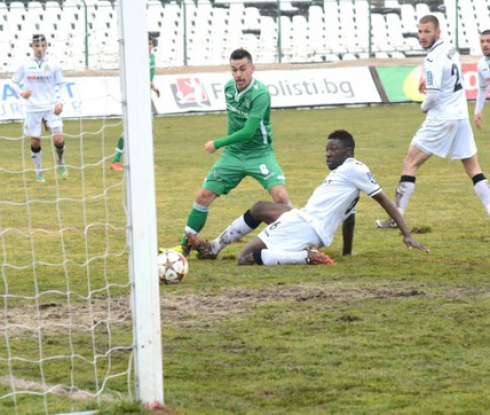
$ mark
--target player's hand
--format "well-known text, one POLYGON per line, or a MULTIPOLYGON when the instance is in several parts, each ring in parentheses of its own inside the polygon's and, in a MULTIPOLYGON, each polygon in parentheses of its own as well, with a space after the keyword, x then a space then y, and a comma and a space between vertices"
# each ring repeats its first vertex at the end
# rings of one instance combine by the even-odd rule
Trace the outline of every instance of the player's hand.
POLYGON ((474 117, 474 123, 477 128, 480 129, 482 125, 482 118, 481 114, 475 114, 474 117))
POLYGON ((215 152, 216 150, 215 146, 214 145, 214 141, 210 140, 211 141, 206 142, 204 146, 204 149, 210 154, 215 152))
POLYGON ((61 103, 57 103, 55 106, 54 110, 54 114, 56 115, 60 115, 63 110, 63 104, 61 103))
POLYGON ((30 90, 24 90, 26 91, 22 91, 20 95, 21 95, 21 97, 25 99, 29 99, 32 94, 32 91, 30 90))
POLYGON ((419 78, 419 82, 418 89, 419 93, 424 94, 426 94, 427 89, 426 86, 426 81, 424 77, 422 75, 420 79, 419 78))
POLYGON ((431 251, 430 250, 415 240, 410 236, 411 237, 403 237, 405 238, 403 240, 408 249, 417 249, 423 252, 429 253, 431 251))
POLYGON ((150 89, 155 92, 155 93, 157 96, 158 99, 160 97, 160 93, 159 89, 155 86, 153 82, 151 82, 150 85, 150 89))

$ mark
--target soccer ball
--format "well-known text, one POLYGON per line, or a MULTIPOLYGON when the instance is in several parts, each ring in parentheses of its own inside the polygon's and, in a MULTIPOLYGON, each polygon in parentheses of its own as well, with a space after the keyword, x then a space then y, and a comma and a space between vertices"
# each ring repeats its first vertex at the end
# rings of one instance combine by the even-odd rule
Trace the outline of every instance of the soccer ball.
POLYGON ((167 284, 177 284, 187 275, 189 267, 187 260, 182 253, 167 249, 164 252, 159 254, 157 258, 159 282, 167 284))

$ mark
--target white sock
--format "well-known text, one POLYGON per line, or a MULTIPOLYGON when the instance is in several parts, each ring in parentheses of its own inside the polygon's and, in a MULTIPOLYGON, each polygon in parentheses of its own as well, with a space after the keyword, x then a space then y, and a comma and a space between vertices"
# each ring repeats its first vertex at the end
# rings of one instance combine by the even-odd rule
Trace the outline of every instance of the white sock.
POLYGON ((490 216, 490 186, 488 180, 482 180, 477 183, 474 186, 475 191, 478 197, 481 201, 490 216))
POLYGON ((42 150, 41 150, 38 152, 33 152, 31 149, 31 156, 36 172, 37 173, 41 173, 42 154, 42 150))
POLYGON ((220 252, 223 248, 239 240, 243 236, 250 233, 255 230, 246 224, 244 219, 244 215, 242 215, 235 220, 215 239, 210 242, 212 246, 213 253, 216 254, 220 252))
POLYGON ((308 254, 306 250, 295 252, 277 250, 261 249, 261 257, 263 265, 293 265, 295 264, 304 265, 308 263, 306 261, 308 254))
POLYGON ((395 203, 396 206, 401 215, 403 215, 405 211, 412 194, 413 194, 415 186, 415 182, 400 182, 396 190, 395 203))

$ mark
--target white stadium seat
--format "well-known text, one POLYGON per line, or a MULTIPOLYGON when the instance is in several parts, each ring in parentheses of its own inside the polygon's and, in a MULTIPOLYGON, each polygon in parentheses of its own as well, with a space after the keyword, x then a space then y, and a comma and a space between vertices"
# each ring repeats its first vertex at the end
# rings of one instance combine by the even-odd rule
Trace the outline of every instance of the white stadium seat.
POLYGON ((294 15, 292 21, 292 27, 295 29, 292 31, 293 49, 293 60, 297 62, 306 62, 312 53, 309 43, 309 38, 308 23, 305 17, 300 15, 294 15))
POLYGON ((427 15, 432 14, 428 5, 424 3, 417 3, 415 7, 415 10, 417 21, 421 19, 422 17, 427 15))
MULTIPOLYGON (((439 0, 445 7, 436 12, 431 1, 414 1, 386 0, 378 2, 370 15, 370 0, 324 0, 320 2, 280 2, 283 14, 275 14, 276 0, 260 2, 229 0, 196 0, 184 2, 153 0, 146 0, 148 7, 148 30, 160 34, 156 57, 158 66, 170 66, 183 65, 185 55, 190 65, 217 65, 226 63, 232 49, 242 46, 252 49, 258 62, 278 62, 277 44, 280 36, 282 51, 281 62, 318 62, 365 57, 371 52, 380 56, 401 57, 405 52, 421 50, 416 36, 418 19, 429 12, 439 18, 444 37, 454 44, 456 39, 455 16, 456 0, 439 0), (184 49, 184 27, 187 27, 186 40, 188 44, 184 49)), ((85 66, 85 3, 88 13, 89 64, 95 67, 117 67, 118 43, 117 14, 114 0, 53 0, 11 1, 8 6, 0 0, 0 68, 6 68, 6 61, 22 58, 30 53, 29 42, 34 32, 45 33, 52 48, 49 52, 57 56, 70 68, 85 66)), ((490 29, 489 0, 459 0, 458 46, 470 48, 471 52, 479 53, 479 31, 490 29)))
POLYGON ((401 7, 401 15, 402 29, 404 33, 417 33, 417 20, 414 7, 410 4, 402 4, 401 7))
POLYGON ((275 20, 270 16, 261 16, 260 23, 260 40, 261 50, 259 58, 260 62, 265 63, 275 63, 277 59, 276 46, 277 48, 277 29, 275 20))

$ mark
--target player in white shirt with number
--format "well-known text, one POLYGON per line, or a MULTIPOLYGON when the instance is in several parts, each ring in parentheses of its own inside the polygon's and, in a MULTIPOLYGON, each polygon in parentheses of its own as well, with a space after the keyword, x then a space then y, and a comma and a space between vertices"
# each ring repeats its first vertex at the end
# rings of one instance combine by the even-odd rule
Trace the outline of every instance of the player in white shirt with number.
POLYGON ((65 83, 62 70, 60 64, 46 56, 46 51, 48 46, 45 36, 41 34, 34 34, 32 40, 33 57, 21 63, 13 77, 14 87, 25 101, 24 106, 25 117, 24 124, 24 134, 31 136, 31 153, 36 172, 36 178, 38 182, 44 182, 45 180, 42 170, 42 154, 41 147, 42 125, 44 124, 53 137, 56 154, 57 169, 63 181, 66 177, 67 173, 63 160, 64 149, 63 124, 60 114, 63 110, 63 104, 59 98, 59 87, 65 83))
MULTIPOLYGON (((426 89, 426 96, 421 106, 421 111, 427 114, 426 119, 413 138, 406 157, 403 163, 402 174, 396 192, 395 205, 403 216, 415 187, 416 175, 420 167, 433 155, 444 158, 449 154, 453 160, 461 160, 466 173, 472 181, 477 195, 490 215, 490 188, 489 183, 483 173, 478 161, 476 145, 470 123, 467 103, 463 81, 463 74, 458 52, 447 42, 441 39, 441 32, 438 19, 432 15, 427 15, 420 19, 418 27, 418 35, 420 44, 427 52, 423 68, 423 78, 426 83, 419 86, 421 90, 426 89)), ((376 226, 380 228, 397 228, 393 220, 376 220, 376 226)))
POLYGON ((406 247, 428 252, 426 248, 413 239, 400 214, 373 177, 368 167, 354 158, 355 143, 351 134, 344 130, 337 130, 329 135, 326 147, 326 163, 331 171, 322 183, 315 190, 305 206, 300 209, 292 209, 289 205, 270 202, 258 202, 243 215, 234 221, 219 237, 212 241, 202 241, 188 234, 190 246, 197 251, 200 259, 215 259, 221 249, 257 228, 262 221, 269 224, 258 236, 247 244, 241 252, 238 259, 239 265, 271 265, 288 264, 329 265, 334 262, 317 248, 330 245, 338 228, 342 223, 343 245, 343 255, 351 255, 355 222, 355 209, 362 191, 378 202, 400 227, 406 247))
POLYGON ((488 88, 490 84, 490 30, 484 30, 480 36, 480 43, 483 56, 478 63, 477 70, 478 85, 476 103, 474 113, 474 122, 477 128, 481 128, 483 120, 482 119, 482 112, 485 102, 488 88))

